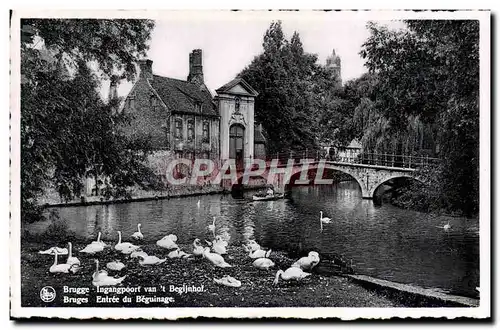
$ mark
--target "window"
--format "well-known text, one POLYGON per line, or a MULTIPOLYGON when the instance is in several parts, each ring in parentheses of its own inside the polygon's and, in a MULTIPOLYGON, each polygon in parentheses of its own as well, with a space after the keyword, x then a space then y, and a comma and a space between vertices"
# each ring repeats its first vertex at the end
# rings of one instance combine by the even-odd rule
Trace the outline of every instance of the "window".
POLYGON ((210 133, 209 123, 208 121, 204 121, 203 124, 203 129, 202 142, 209 142, 210 138, 209 139, 210 133))
POLYGON ((187 123, 187 137, 189 141, 195 140, 194 139, 195 135, 194 126, 194 120, 190 119, 187 123))
POLYGON ((183 135, 182 133, 183 129, 183 127, 182 120, 178 118, 179 119, 175 119, 175 130, 174 134, 175 138, 181 139, 183 135))
POLYGON ((189 160, 193 160, 193 155, 195 155, 191 152, 186 152, 184 158, 189 160))
POLYGON ((155 95, 151 94, 150 97, 150 107, 154 109, 157 107, 158 103, 158 101, 155 95))

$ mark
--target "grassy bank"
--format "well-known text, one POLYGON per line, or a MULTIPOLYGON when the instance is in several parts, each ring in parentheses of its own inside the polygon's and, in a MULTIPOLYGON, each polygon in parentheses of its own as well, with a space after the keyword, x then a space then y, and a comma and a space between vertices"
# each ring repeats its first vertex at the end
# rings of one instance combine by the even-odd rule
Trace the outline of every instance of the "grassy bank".
MULTIPOLYGON (((119 306, 140 307, 317 307, 393 307, 401 305, 351 282, 346 278, 314 274, 299 283, 285 282, 280 281, 278 285, 272 285, 277 269, 287 269, 294 261, 283 252, 273 252, 270 257, 277 265, 267 271, 258 269, 252 266, 252 261, 241 247, 229 246, 225 259, 233 268, 217 268, 207 260, 202 258, 182 259, 167 259, 165 263, 155 266, 140 266, 137 259, 132 259, 109 247, 94 256, 88 256, 82 253, 74 252, 80 250, 88 243, 74 242, 73 255, 80 259, 83 267, 75 274, 51 274, 49 269, 54 260, 54 256, 37 254, 39 250, 46 249, 52 246, 50 242, 38 243, 23 242, 21 254, 22 292, 22 305, 28 307, 50 306, 71 307, 115 307, 119 306), (109 275, 127 276, 120 287, 141 287, 140 296, 172 297, 173 301, 168 304, 161 302, 147 304, 135 302, 136 294, 125 294, 132 298, 132 302, 122 303, 123 294, 111 293, 106 295, 96 292, 96 288, 92 285, 92 274, 95 270, 94 258, 98 258, 101 267, 105 267, 106 263, 118 259, 127 266, 119 272, 109 271, 109 275), (213 279, 224 275, 230 275, 241 281, 242 285, 239 289, 216 284, 213 279), (52 286, 56 291, 57 295, 54 301, 47 303, 41 301, 39 294, 43 286, 52 286), (203 292, 178 293, 169 291, 171 285, 181 287, 185 285, 203 287, 203 292), (63 293, 64 286, 75 288, 89 288, 89 293, 81 295, 63 293), (97 296, 119 297, 120 303, 96 303, 97 296), (89 303, 64 303, 64 296, 71 298, 87 298, 89 303), (157 287, 157 293, 146 293, 144 287, 157 287), (166 292, 161 291, 161 286, 165 286, 166 292)), ((154 241, 141 244, 147 254, 164 258, 168 255, 168 251, 156 246, 154 241)), ((180 245, 187 252, 192 251, 192 245, 180 245)), ((65 262, 67 256, 61 256, 61 261, 65 262)))

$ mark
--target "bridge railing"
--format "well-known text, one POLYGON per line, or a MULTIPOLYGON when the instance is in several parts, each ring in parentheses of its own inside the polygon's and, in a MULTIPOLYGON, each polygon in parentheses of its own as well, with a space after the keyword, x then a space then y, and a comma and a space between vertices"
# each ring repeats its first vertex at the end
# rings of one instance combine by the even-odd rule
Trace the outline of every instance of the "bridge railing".
MULTIPOLYGON (((266 162, 277 160, 279 165, 286 165, 290 159, 294 159, 294 164, 300 164, 302 160, 306 159, 310 161, 316 161, 323 160, 353 164, 358 164, 400 168, 417 168, 430 165, 436 165, 441 159, 425 156, 420 156, 400 155, 384 153, 363 153, 348 155, 329 155, 320 150, 303 149, 305 150, 272 153, 265 158, 266 162)), ((249 158, 248 160, 242 161, 238 167, 242 168, 247 161, 252 161, 249 158)))

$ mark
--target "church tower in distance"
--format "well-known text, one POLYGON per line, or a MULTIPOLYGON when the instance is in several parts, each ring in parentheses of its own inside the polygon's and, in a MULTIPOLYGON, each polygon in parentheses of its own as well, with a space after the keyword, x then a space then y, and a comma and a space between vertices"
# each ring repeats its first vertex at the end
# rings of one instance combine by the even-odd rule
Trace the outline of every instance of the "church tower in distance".
POLYGON ((332 78, 337 81, 339 85, 342 85, 341 70, 341 60, 339 56, 335 54, 335 49, 333 49, 331 55, 327 57, 326 62, 326 68, 332 71, 332 78))

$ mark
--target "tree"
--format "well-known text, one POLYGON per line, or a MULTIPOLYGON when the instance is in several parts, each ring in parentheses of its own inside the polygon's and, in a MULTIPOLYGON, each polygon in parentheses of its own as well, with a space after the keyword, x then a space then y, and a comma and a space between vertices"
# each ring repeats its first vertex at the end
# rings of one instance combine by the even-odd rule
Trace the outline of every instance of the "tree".
POLYGON ((154 26, 153 22, 146 20, 70 20, 34 19, 22 21, 23 35, 21 46, 21 198, 22 220, 27 221, 41 220, 41 211, 36 201, 48 185, 54 185, 63 199, 69 199, 81 192, 83 179, 88 175, 105 176, 108 181, 103 192, 108 196, 125 194, 125 188, 134 184, 145 184, 151 174, 143 163, 149 147, 145 141, 132 141, 120 133, 119 126, 126 124, 127 119, 114 111, 119 100, 112 100, 106 104, 98 95, 99 76, 89 68, 94 66, 97 72, 108 77, 119 72, 125 79, 133 77, 135 70, 134 62, 146 53, 149 36, 154 26))
POLYGON ((270 153, 308 148, 314 148, 317 144, 315 131, 316 125, 313 93, 316 55, 305 53, 298 33, 294 33, 290 42, 285 39, 280 22, 273 22, 265 34, 263 44, 264 52, 256 57, 239 75, 260 93, 256 99, 255 109, 256 119, 262 123, 268 138, 268 149, 270 153))
POLYGON ((439 207, 449 210, 460 210, 469 215, 478 212, 479 161, 479 22, 471 20, 419 20, 406 22, 408 29, 395 31, 372 24, 368 25, 371 35, 364 44, 361 53, 371 73, 376 74, 378 80, 375 89, 374 108, 386 118, 391 135, 399 134, 408 137, 412 129, 418 128, 420 122, 429 125, 424 129, 427 133, 431 132, 438 148, 437 152, 442 161, 439 171, 433 174, 439 177, 441 195, 439 207))

